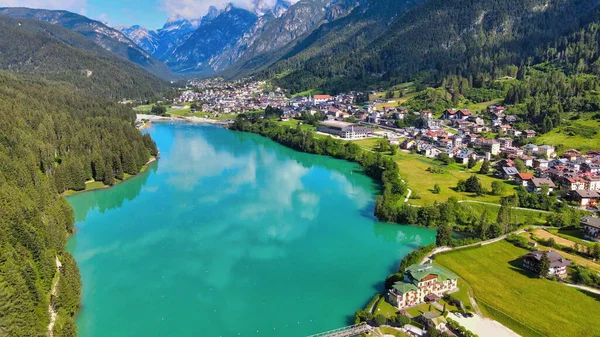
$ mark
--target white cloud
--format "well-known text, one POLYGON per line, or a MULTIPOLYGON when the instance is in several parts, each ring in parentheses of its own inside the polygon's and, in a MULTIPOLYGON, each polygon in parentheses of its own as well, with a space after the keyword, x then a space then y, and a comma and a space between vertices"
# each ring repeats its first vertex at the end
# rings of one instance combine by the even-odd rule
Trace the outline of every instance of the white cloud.
POLYGON ((0 0, 0 7, 24 7, 40 9, 61 10, 66 10, 70 11, 84 15, 86 12, 87 4, 87 0, 0 0))
MULTIPOLYGON (((278 0, 163 0, 160 9, 165 12, 171 17, 179 17, 189 19, 196 19, 200 18, 206 14, 211 6, 221 9, 225 8, 228 3, 232 3, 235 7, 250 9, 257 7, 262 9, 267 8, 273 8, 278 0)), ((299 0, 288 0, 289 3, 294 3, 299 0)))

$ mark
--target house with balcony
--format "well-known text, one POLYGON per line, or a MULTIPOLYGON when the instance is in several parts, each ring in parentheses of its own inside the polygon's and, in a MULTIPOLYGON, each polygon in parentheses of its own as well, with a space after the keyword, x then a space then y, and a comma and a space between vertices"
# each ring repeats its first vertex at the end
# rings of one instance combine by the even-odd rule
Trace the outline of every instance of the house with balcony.
POLYGON ((523 262, 523 267, 536 273, 540 273, 540 265, 543 256, 545 253, 550 263, 548 272, 548 276, 555 276, 562 277, 566 276, 567 272, 567 267, 571 265, 571 261, 562 257, 561 255, 554 251, 535 251, 522 256, 523 262))
POLYGON ((409 307, 423 303, 428 299, 434 299, 442 297, 445 294, 457 290, 457 283, 458 277, 453 273, 436 265, 430 264, 423 265, 415 264, 406 269, 404 275, 404 279, 395 283, 389 291, 387 295, 389 302, 399 309, 409 307))
POLYGON ((584 216, 580 221, 582 228, 582 232, 585 239, 591 240, 596 242, 600 242, 600 218, 595 217, 591 216, 584 216))

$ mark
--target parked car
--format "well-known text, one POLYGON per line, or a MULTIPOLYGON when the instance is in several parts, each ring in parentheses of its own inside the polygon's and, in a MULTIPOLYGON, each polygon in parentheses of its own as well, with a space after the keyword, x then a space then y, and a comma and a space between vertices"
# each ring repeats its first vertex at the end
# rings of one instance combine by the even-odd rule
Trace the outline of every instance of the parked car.
POLYGON ((463 317, 461 313, 459 312, 455 312, 455 315, 458 317, 463 317))
POLYGON ((469 312, 467 312, 462 315, 465 317, 470 318, 474 317, 474 314, 469 312))

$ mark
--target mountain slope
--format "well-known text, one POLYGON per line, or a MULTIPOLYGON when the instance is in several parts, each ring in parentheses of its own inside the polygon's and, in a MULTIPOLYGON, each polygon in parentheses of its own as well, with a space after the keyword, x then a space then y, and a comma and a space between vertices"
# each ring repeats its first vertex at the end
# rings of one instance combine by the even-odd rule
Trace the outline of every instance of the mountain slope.
POLYGON ((138 46, 144 50, 151 55, 153 55, 157 52, 159 43, 159 37, 155 31, 151 31, 142 27, 138 25, 136 25, 129 27, 114 27, 119 31, 124 34, 130 39, 138 46))
POLYGON ((327 22, 334 21, 348 14, 361 2, 352 0, 333 1, 329 0, 301 0, 288 8, 286 12, 277 17, 266 15, 260 19, 250 32, 229 49, 220 54, 213 63, 213 67, 219 71, 225 70, 226 74, 244 73, 270 64, 285 54, 287 47, 301 37, 311 32, 322 24, 327 22))
POLYGON ((57 11, 37 9, 21 8, 0 8, 0 15, 4 15, 16 18, 22 18, 33 19, 58 25, 72 30, 81 34, 113 53, 140 66, 159 77, 172 79, 173 75, 166 65, 154 58, 138 46, 122 33, 103 24, 80 15, 65 11, 57 11))
POLYGON ((167 83, 157 78, 131 62, 126 61, 104 49, 80 34, 60 26, 29 19, 15 19, 0 15, 0 50, 0 68, 13 71, 38 74, 50 80, 63 81, 75 84, 79 91, 116 99, 152 97, 167 88, 167 83))
POLYGON ((156 156, 156 146, 148 135, 144 136, 133 126, 135 115, 131 108, 90 94, 81 93, 76 86, 63 82, 51 82, 30 74, 11 73, 0 71, 0 193, 0 288, 0 336, 49 336, 49 322, 50 290, 55 279, 57 284, 51 307, 58 313, 51 336, 58 337, 76 336, 77 328, 74 321, 80 305, 81 281, 75 260, 66 250, 67 235, 74 233, 74 216, 70 204, 58 194, 67 189, 84 190, 86 180, 93 177, 112 185, 117 177, 137 173, 153 152, 156 156), (58 270, 56 260, 63 266, 58 270))
POLYGON ((186 42, 176 48, 165 62, 176 72, 192 72, 208 74, 213 72, 210 63, 211 59, 217 56, 229 45, 236 41, 252 27, 257 20, 257 16, 252 12, 229 5, 226 9, 215 18, 208 23, 201 26, 188 38, 186 42))
MULTIPOLYGON (((337 44, 326 44, 326 40, 334 41, 337 35, 344 35, 358 25, 352 16, 325 27, 301 43, 305 45, 289 54, 262 75, 274 77, 278 74, 278 83, 294 90, 321 88, 332 91, 363 87, 374 84, 392 85, 414 77, 418 72, 427 72, 426 76, 435 81, 449 74, 459 74, 466 77, 482 72, 489 74, 500 72, 509 65, 522 64, 533 54, 536 48, 572 32, 591 21, 598 20, 596 13, 599 1, 569 0, 508 0, 500 2, 492 0, 426 0, 404 13, 399 13, 387 27, 372 34, 348 34, 352 37, 337 44), (343 25, 350 28, 335 29, 335 25, 343 25), (330 34, 324 31, 333 28, 330 34)), ((384 4, 386 0, 370 0, 371 5, 384 4)))

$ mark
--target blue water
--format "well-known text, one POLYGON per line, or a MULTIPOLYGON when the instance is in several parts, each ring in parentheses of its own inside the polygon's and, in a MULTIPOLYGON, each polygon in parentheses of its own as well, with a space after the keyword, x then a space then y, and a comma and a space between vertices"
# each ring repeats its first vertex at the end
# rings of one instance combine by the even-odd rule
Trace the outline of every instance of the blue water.
POLYGON ((382 288, 382 282, 396 267, 401 257, 417 247, 434 241, 435 232, 428 229, 377 222, 372 215, 377 187, 355 164, 329 158, 296 152, 257 135, 234 132, 216 127, 184 124, 156 124, 148 130, 159 146, 161 158, 144 173, 110 189, 81 194, 68 198, 75 210, 77 234, 69 241, 69 248, 79 263, 83 284, 83 309, 77 320, 81 337, 125 336, 303 336, 349 324, 354 313, 382 288))

